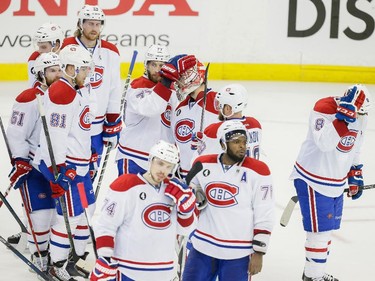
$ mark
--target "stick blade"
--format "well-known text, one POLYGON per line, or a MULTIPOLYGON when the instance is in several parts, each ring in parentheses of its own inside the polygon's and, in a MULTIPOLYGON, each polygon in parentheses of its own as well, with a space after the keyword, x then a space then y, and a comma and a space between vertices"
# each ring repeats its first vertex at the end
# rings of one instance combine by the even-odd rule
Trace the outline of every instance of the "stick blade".
POLYGON ((296 205, 298 201, 298 197, 297 196, 293 196, 289 201, 285 209, 284 210, 280 220, 280 225, 284 227, 286 227, 288 224, 295 206, 296 205))

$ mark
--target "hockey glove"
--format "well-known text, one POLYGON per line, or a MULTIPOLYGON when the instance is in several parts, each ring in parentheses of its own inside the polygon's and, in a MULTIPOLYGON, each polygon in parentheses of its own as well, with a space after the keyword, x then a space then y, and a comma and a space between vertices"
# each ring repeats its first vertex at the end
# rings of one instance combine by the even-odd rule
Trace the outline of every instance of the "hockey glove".
POLYGON ((103 129, 103 142, 106 146, 110 145, 112 150, 113 149, 117 146, 119 140, 120 134, 122 127, 122 123, 121 118, 117 118, 116 120, 112 121, 108 120, 108 116, 107 118, 104 122, 103 129))
POLYGON ((191 141, 191 150, 195 150, 199 149, 202 145, 203 143, 202 138, 203 140, 203 133, 201 132, 196 132, 192 134, 191 141))
POLYGON ((190 187, 189 187, 184 183, 174 178, 170 180, 165 190, 165 195, 169 197, 173 200, 177 207, 177 211, 182 214, 188 214, 192 212, 194 210, 195 206, 196 200, 195 196, 190 187))
POLYGON ((348 90, 344 96, 340 98, 339 106, 338 106, 337 110, 336 117, 338 120, 342 120, 348 123, 352 123, 356 121, 357 116, 357 112, 362 106, 364 102, 365 98, 365 94, 361 90, 356 87, 358 86, 354 86, 348 90), (360 91, 359 93, 357 92, 360 91))
POLYGON ((11 171, 8 176, 9 177, 11 186, 15 189, 17 189, 24 183, 33 167, 29 164, 29 159, 21 158, 15 158, 14 161, 14 165, 11 171))
POLYGON ((118 269, 118 265, 119 264, 110 262, 110 258, 99 257, 96 261, 94 268, 89 277, 89 281, 107 281, 116 280, 116 274, 118 269))
POLYGON ((349 189, 347 193, 347 196, 352 198, 353 200, 357 199, 361 196, 363 191, 359 186, 363 186, 363 182, 362 169, 363 165, 353 165, 350 170, 348 174, 348 179, 349 189))
POLYGON ((191 68, 193 68, 197 63, 197 61, 194 55, 178 55, 173 58, 167 63, 163 65, 160 71, 160 75, 162 76, 162 84, 167 87, 170 88, 171 83, 177 81, 181 78, 181 75, 191 68))
POLYGON ((98 154, 96 152, 95 148, 92 147, 91 149, 92 153, 90 160, 89 169, 90 177, 92 181, 93 183, 97 174, 98 168, 98 154))
POLYGON ((57 177, 54 181, 50 181, 50 184, 52 192, 52 197, 54 198, 58 198, 64 195, 71 187, 71 183, 74 179, 76 175, 76 171, 74 166, 73 165, 69 165, 65 167, 64 166, 60 166, 60 171, 57 177))

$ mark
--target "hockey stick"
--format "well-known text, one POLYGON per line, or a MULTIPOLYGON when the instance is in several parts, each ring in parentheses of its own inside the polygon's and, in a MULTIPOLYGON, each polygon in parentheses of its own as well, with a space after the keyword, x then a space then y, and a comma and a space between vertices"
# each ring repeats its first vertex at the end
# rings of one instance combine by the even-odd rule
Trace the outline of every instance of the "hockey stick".
POLYGON ((208 72, 210 64, 211 63, 208 63, 205 71, 204 80, 205 85, 204 88, 203 103, 201 116, 200 131, 201 132, 203 132, 204 118, 206 106, 207 94, 207 80, 208 72))
MULTIPOLYGON (((47 123, 42 98, 40 94, 36 95, 38 102, 38 108, 42 121, 42 123, 46 140, 54 177, 56 179, 58 176, 58 171, 53 150, 52 144, 47 123)), ((58 200, 60 204, 65 224, 66 228, 73 259, 74 263, 84 263, 84 261, 78 256, 76 252, 74 243, 71 229, 68 216, 67 209, 65 202, 65 196, 60 196, 58 200)))
MULTIPOLYGON (((284 227, 286 227, 288 224, 295 206, 299 200, 297 196, 296 195, 291 197, 287 205, 282 214, 280 221, 280 225, 284 227)), ((362 190, 374 189, 375 188, 375 184, 372 184, 368 185, 360 186, 359 189, 362 190)), ((344 193, 349 191, 349 189, 347 187, 345 190, 344 188, 344 193)))
MULTIPOLYGON (((124 88, 121 99, 120 108, 120 114, 121 116, 124 106, 125 102, 125 98, 130 82, 131 77, 135 63, 138 52, 134 49, 132 59, 130 64, 127 76, 125 83, 124 88)), ((112 149, 111 145, 108 145, 106 151, 105 155, 98 180, 97 186, 95 192, 95 198, 98 198, 98 196, 102 182, 106 168, 109 156, 112 149)), ((123 116, 125 115, 124 113, 123 116)))
MULTIPOLYGON (((8 153, 10 156, 11 159, 12 155, 10 148, 9 143, 6 137, 6 134, 4 126, 2 120, 1 115, 0 117, 0 125, 1 129, 4 139, 4 141, 6 145, 8 153)), ((9 185, 4 194, 5 198, 9 194, 13 186, 9 185)), ((3 201, 0 201, 0 208, 3 204, 3 201)))
MULTIPOLYGON (((186 249, 187 237, 180 235, 178 241, 179 248, 178 251, 178 260, 179 270, 178 275, 179 281, 181 278, 183 269, 185 264, 186 256, 186 249)), ((203 169, 203 164, 199 161, 197 161, 189 171, 185 179, 187 185, 189 185, 192 179, 203 169)))
POLYGON ((20 219, 19 217, 14 210, 8 201, 5 197, 1 191, 0 193, 0 198, 4 203, 4 204, 8 209, 19 225, 21 229, 22 233, 26 233, 27 234, 28 232, 26 227, 20 219))
POLYGON ((13 246, 8 242, 0 235, 0 241, 9 249, 19 258, 24 262, 38 275, 44 280, 49 281, 54 281, 55 279, 43 272, 37 267, 29 260, 22 254, 13 246))
POLYGON ((79 195, 81 200, 80 200, 84 209, 84 211, 88 226, 93 247, 93 249, 96 259, 98 259, 98 253, 97 253, 95 237, 93 229, 91 220, 88 214, 87 213, 88 207, 88 203, 83 182, 77 183, 79 195))

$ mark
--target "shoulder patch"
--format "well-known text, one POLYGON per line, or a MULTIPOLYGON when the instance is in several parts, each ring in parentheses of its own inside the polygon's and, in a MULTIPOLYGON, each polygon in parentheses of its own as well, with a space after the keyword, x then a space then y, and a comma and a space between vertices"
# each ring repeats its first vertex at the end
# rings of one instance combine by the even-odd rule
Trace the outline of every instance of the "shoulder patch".
POLYGON ((243 166, 252 170, 261 175, 266 176, 270 175, 271 173, 268 166, 263 162, 254 158, 246 157, 245 161, 244 161, 242 166, 243 166))
POLYGON ((205 155, 199 156, 199 157, 195 159, 194 163, 192 165, 193 167, 195 163, 199 161, 203 164, 206 163, 217 163, 218 161, 218 154, 208 154, 210 155, 205 155))
MULTIPOLYGON (((218 114, 218 112, 215 108, 215 99, 217 92, 210 90, 209 90, 206 97, 206 111, 208 111, 215 114, 218 114)), ((202 108, 203 106, 203 96, 202 94, 202 98, 199 102, 199 104, 202 108)))
POLYGON ((252 117, 246 117, 244 121, 243 122, 243 123, 247 129, 252 129, 257 128, 261 129, 262 128, 261 125, 258 120, 252 117))
POLYGON ((59 80, 55 82, 49 87, 48 93, 49 91, 49 98, 53 103, 61 105, 65 105, 71 103, 74 99, 76 96, 76 92, 70 85, 65 82, 61 81, 63 80, 59 80))
POLYGON ((108 49, 118 54, 119 55, 120 55, 117 47, 113 44, 107 41, 103 40, 101 40, 101 47, 104 48, 108 49))
POLYGON ((31 88, 22 92, 16 97, 16 101, 20 103, 25 103, 33 101, 35 98, 36 100, 36 94, 41 93, 39 94, 44 95, 44 93, 36 88, 31 88))
POLYGON ((204 133, 207 137, 212 138, 217 138, 217 133, 219 128, 223 122, 217 122, 219 123, 214 123, 209 125, 209 126, 205 128, 204 133))
POLYGON ((131 86, 133 89, 142 88, 152 88, 157 84, 142 76, 140 77, 135 79, 131 82, 131 86))
POLYGON ((62 49, 66 46, 72 44, 78 44, 76 38, 74 37, 68 37, 64 39, 63 42, 61 49, 62 49))
POLYGON ((28 60, 29 61, 35 61, 40 55, 40 53, 36 51, 34 51, 30 56, 28 60))
POLYGON ((327 97, 317 101, 315 105, 313 110, 324 114, 335 114, 337 111, 337 104, 334 97, 327 97))
POLYGON ((111 189, 118 192, 124 192, 136 186, 145 183, 135 174, 123 174, 114 181, 112 183, 110 186, 111 189))

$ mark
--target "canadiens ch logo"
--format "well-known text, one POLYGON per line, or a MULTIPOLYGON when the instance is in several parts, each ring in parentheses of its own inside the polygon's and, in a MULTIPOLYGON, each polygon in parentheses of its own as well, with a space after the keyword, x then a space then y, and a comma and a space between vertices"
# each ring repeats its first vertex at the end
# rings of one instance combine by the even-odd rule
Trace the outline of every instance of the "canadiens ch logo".
POLYGON ((160 203, 156 203, 148 206, 145 208, 142 214, 142 220, 144 224, 148 227, 155 229, 159 229, 160 230, 168 228, 171 224, 171 218, 170 220, 171 211, 168 205, 160 203))
POLYGON ((206 185, 206 189, 205 189, 207 197, 208 203, 216 207, 222 208, 234 206, 234 205, 239 204, 238 203, 235 197, 238 193, 239 188, 237 186, 224 182, 211 182, 206 185))
POLYGON ((90 130, 91 124, 89 116, 89 106, 85 106, 81 112, 79 116, 79 126, 85 131, 86 131, 90 130))
POLYGON ((94 74, 90 77, 90 83, 93 89, 99 88, 101 86, 103 79, 104 67, 100 66, 95 66, 95 70, 94 74))
POLYGON ((170 104, 168 104, 164 113, 162 114, 161 115, 161 120, 162 124, 168 128, 170 128, 171 122, 171 111, 172 109, 170 104))
POLYGON ((340 139, 340 140, 337 146, 337 149, 342 152, 347 153, 351 151, 355 143, 358 132, 356 131, 350 131, 350 132, 340 139))
POLYGON ((178 121, 175 126, 175 131, 174 133, 176 138, 178 142, 183 143, 189 142, 190 141, 192 136, 193 130, 195 128, 195 124, 194 120, 190 119, 183 119, 179 121, 178 121))

